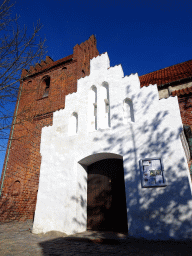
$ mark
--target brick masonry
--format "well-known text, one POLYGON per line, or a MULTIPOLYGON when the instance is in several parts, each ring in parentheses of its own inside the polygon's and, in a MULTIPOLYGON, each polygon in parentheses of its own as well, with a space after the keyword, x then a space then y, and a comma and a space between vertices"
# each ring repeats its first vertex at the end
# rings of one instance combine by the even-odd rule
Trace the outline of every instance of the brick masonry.
POLYGON ((96 38, 92 35, 88 40, 73 48, 73 54, 62 59, 54 62, 51 58, 47 56, 45 61, 42 61, 34 67, 30 67, 30 71, 22 70, 22 80, 15 110, 15 117, 13 120, 9 141, 2 173, 1 182, 2 191, 0 201, 0 222, 6 222, 14 220, 20 220, 33 219, 36 203, 39 179, 40 166, 41 162, 40 148, 41 132, 42 127, 52 125, 53 112, 65 107, 65 95, 76 92, 77 88, 77 79, 89 75, 90 71, 90 59, 99 55, 96 45, 96 38), (45 77, 50 77, 50 85, 48 91, 48 97, 43 97, 46 87, 45 77))
MULTIPOLYGON (((187 92, 187 93, 177 95, 177 93, 175 93, 178 97, 179 104, 181 116, 183 125, 190 126, 192 131, 192 94, 191 92, 187 92)), ((192 161, 191 159, 188 163, 189 169, 191 168, 192 161)), ((190 172, 192 178, 192 174, 190 170, 190 172)))
POLYGON ((182 120, 183 124, 186 125, 192 126, 192 96, 191 92, 190 94, 180 95, 178 98, 180 109, 182 120))

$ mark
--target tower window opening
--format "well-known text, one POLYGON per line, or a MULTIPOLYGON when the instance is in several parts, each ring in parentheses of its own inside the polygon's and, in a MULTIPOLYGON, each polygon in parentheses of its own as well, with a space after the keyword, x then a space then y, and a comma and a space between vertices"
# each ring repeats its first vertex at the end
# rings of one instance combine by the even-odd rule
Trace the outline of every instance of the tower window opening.
POLYGON ((44 79, 45 86, 44 95, 43 93, 43 98, 48 97, 49 93, 50 85, 50 78, 48 77, 44 79))

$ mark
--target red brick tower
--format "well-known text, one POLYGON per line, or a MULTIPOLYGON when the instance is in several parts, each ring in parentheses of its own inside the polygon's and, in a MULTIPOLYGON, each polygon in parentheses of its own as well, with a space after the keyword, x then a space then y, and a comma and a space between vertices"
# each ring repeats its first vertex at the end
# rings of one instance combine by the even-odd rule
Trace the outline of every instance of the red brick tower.
POLYGON ((0 185, 1 190, 0 207, 0 221, 3 222, 14 220, 19 220, 32 219, 35 211, 36 201, 38 186, 41 160, 40 149, 41 131, 42 127, 47 126, 52 124, 53 112, 65 107, 65 96, 70 93, 76 92, 77 88, 77 79, 89 75, 90 71, 90 59, 99 55, 96 45, 96 38, 92 35, 88 40, 74 47, 73 54, 54 62, 51 58, 47 56, 45 61, 42 60, 40 64, 36 64, 34 67, 30 67, 30 71, 24 70, 22 71, 20 87, 7 149, 0 185))

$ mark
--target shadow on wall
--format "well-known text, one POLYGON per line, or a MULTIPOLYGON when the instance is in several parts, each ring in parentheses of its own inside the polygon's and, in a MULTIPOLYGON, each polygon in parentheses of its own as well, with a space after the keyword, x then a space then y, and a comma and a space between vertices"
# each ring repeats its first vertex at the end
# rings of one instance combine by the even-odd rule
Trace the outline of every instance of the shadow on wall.
MULTIPOLYGON (((126 198, 128 217, 128 228, 130 233, 134 232, 138 237, 143 236, 152 239, 168 239, 172 238, 183 239, 192 237, 191 222, 192 222, 191 209, 191 198, 189 195, 189 181, 186 176, 182 177, 182 171, 186 171, 186 167, 184 158, 177 159, 176 166, 166 166, 165 177, 169 182, 168 186, 164 188, 141 188, 139 162, 138 155, 142 158, 153 156, 162 156, 172 155, 170 144, 179 139, 180 129, 174 132, 167 127, 157 132, 167 114, 167 111, 158 111, 153 119, 147 120, 135 130, 131 121, 128 126, 131 132, 131 137, 133 148, 126 150, 123 146, 123 142, 126 138, 126 134, 122 134, 121 138, 109 135, 107 132, 97 134, 98 136, 94 138, 95 143, 105 140, 108 146, 103 150, 106 152, 114 152, 114 148, 119 144, 118 153, 124 156, 124 165, 129 167, 124 169, 125 180, 126 198), (139 138, 143 137, 147 138, 140 143, 139 138), (175 169, 181 174, 177 176, 175 169), (127 177, 131 175, 131 180, 127 177)), ((77 224, 86 227, 86 212, 87 202, 82 193, 79 201, 75 196, 71 198, 80 204, 84 211, 82 218, 85 222, 74 219, 77 224)), ((148 113, 150 106, 154 99, 154 95, 150 92, 146 101, 142 102, 145 114, 148 113)), ((111 128, 114 130, 120 129, 122 125, 122 118, 117 114, 110 117, 117 120, 117 125, 111 128)), ((138 98, 133 100, 139 100, 141 93, 136 96, 138 98)), ((82 184, 79 183, 79 187, 83 192, 82 184)), ((111 104, 111 108, 118 107, 111 104)))
MULTIPOLYGON (((78 197, 76 196, 72 196, 71 199, 72 200, 78 204, 79 204, 83 211, 82 214, 81 221, 76 218, 73 218, 73 221, 80 227, 85 227, 86 229, 87 223, 87 201, 85 197, 82 195, 85 193, 82 193, 87 191, 87 188, 79 182, 78 181, 79 191, 81 191, 79 196, 78 197)), ((86 182, 87 184, 87 177, 85 176, 83 178, 85 183, 86 182)), ((74 229, 73 233, 77 233, 76 229, 75 231, 74 229)))

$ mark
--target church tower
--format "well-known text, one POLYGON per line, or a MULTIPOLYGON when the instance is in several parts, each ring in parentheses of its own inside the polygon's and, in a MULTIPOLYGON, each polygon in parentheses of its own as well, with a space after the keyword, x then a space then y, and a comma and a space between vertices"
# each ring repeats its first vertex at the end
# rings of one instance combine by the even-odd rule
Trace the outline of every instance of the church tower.
POLYGON ((40 64, 38 62, 35 66, 31 66, 29 70, 22 70, 20 86, 13 120, 5 158, 0 185, 0 222, 15 220, 19 220, 32 219, 34 215, 39 181, 39 175, 41 160, 40 149, 41 131, 43 127, 52 125, 53 113, 57 110, 65 108, 65 96, 77 91, 77 80, 90 74, 90 60, 99 54, 96 45, 96 38, 92 35, 88 40, 73 48, 73 54, 70 55, 57 61, 53 61, 50 57, 46 57, 45 61, 42 60, 40 64))

